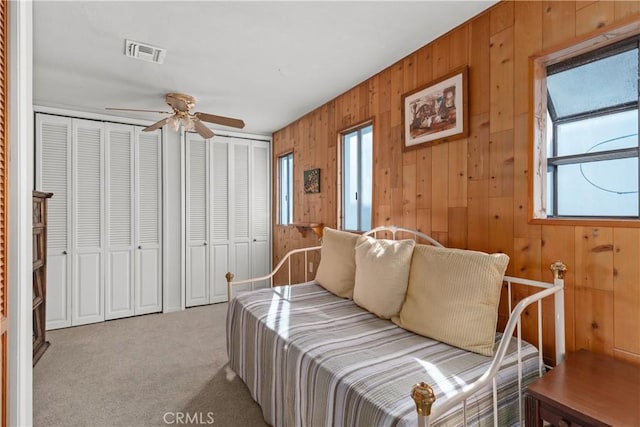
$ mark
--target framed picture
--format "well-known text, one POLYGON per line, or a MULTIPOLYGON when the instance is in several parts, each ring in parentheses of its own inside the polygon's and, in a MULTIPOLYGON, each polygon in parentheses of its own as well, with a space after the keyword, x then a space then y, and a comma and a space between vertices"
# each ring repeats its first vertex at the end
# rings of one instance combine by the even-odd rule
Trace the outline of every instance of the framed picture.
POLYGON ((320 193, 320 168, 313 169, 304 171, 304 193, 320 193))
POLYGON ((427 84, 402 96, 402 111, 404 150, 430 146, 468 136, 468 107, 467 90, 468 70, 466 66, 427 84))

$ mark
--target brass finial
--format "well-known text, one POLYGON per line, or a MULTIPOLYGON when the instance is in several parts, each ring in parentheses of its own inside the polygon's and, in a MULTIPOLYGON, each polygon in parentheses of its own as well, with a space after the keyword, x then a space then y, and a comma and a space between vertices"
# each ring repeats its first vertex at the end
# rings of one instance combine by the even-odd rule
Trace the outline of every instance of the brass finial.
POLYGON ((414 385, 412 389, 411 396, 415 402, 417 411, 419 416, 429 416, 431 413, 431 408, 436 399, 435 393, 434 393, 432 388, 428 384, 424 382, 419 383, 414 385))
POLYGON ((225 276, 228 283, 232 281, 234 277, 234 274, 230 272, 227 272, 225 276))
POLYGON ((567 268, 565 264, 560 261, 557 261, 552 264, 551 263, 550 269, 552 270, 554 277, 554 279, 564 279, 564 275, 567 270, 567 268))

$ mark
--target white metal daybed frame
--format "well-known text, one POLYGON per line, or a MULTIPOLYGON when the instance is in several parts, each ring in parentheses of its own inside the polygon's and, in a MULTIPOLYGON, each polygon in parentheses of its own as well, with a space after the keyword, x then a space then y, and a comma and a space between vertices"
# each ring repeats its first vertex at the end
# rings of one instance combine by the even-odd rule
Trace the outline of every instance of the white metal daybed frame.
MULTIPOLYGON (((493 402, 494 426, 498 427, 498 404, 496 376, 505 356, 513 333, 517 332, 518 384, 518 397, 520 426, 524 424, 523 391, 522 383, 521 326, 521 315, 528 306, 537 302, 538 343, 542 343, 542 300, 553 295, 554 305, 555 364, 559 364, 565 357, 564 298, 564 274, 567 268, 562 262, 558 261, 550 266, 554 276, 554 283, 545 282, 507 276, 503 278, 508 290, 508 307, 510 315, 499 344, 489 368, 482 376, 465 388, 463 392, 449 398, 441 405, 432 410, 432 406, 436 399, 434 392, 428 384, 421 382, 414 386, 410 395, 415 401, 418 418, 418 427, 428 427, 431 420, 462 402, 464 425, 467 426, 466 407, 466 400, 491 381, 493 389, 493 402), (528 286, 542 289, 534 294, 523 298, 512 308, 511 297, 513 284, 528 286)), ((231 301, 233 286, 251 284, 253 290, 255 282, 268 281, 273 288, 273 278, 286 262, 288 266, 288 284, 291 285, 291 256, 304 253, 304 267, 308 262, 308 252, 321 250, 321 245, 307 248, 296 249, 287 253, 270 274, 261 277, 233 282, 234 275, 230 271, 226 275, 228 286, 228 300, 231 301)), ((391 234, 393 240, 396 240, 397 233, 407 233, 415 240, 422 239, 435 246, 442 247, 444 246, 427 235, 418 231, 394 226, 381 226, 363 234, 375 237, 382 232, 391 234)), ((545 369, 542 346, 539 346, 539 376, 543 375, 545 369)), ((309 280, 307 271, 305 267, 305 282, 309 280)))

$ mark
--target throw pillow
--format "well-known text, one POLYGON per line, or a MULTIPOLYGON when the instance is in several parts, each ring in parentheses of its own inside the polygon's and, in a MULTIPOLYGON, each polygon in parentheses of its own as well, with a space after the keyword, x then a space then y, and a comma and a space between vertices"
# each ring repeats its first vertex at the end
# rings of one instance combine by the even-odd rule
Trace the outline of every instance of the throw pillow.
POLYGON ((326 289, 338 296, 345 298, 352 298, 354 285, 355 273, 355 246, 360 236, 356 234, 332 229, 325 226, 323 233, 321 253, 321 258, 316 275, 315 281, 326 289))
POLYGON ((503 278, 509 259, 506 254, 488 254, 474 251, 436 247, 427 245, 417 245, 414 251, 406 299, 399 315, 393 319, 396 324, 415 333, 441 341, 457 347, 487 356, 493 356, 500 292, 503 278))
POLYGON ((397 241, 391 240, 375 239, 371 237, 363 236, 355 248, 355 258, 356 262, 355 283, 353 298, 356 304, 384 319, 389 319, 399 313, 406 295, 412 256, 415 240, 403 240, 397 241))

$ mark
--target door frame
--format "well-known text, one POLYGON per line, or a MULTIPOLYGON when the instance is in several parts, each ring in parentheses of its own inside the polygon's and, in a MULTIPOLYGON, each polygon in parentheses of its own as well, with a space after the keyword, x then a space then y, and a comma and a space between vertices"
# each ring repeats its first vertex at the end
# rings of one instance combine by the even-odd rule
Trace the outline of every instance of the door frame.
POLYGON ((9 96, 8 105, 9 131, 8 230, 8 257, 9 261, 8 278, 8 315, 11 319, 9 323, 8 366, 7 408, 9 425, 31 425, 33 417, 32 405, 33 397, 32 374, 32 239, 32 207, 34 138, 33 93, 32 81, 33 69, 33 2, 8 2, 8 64, 9 96))

